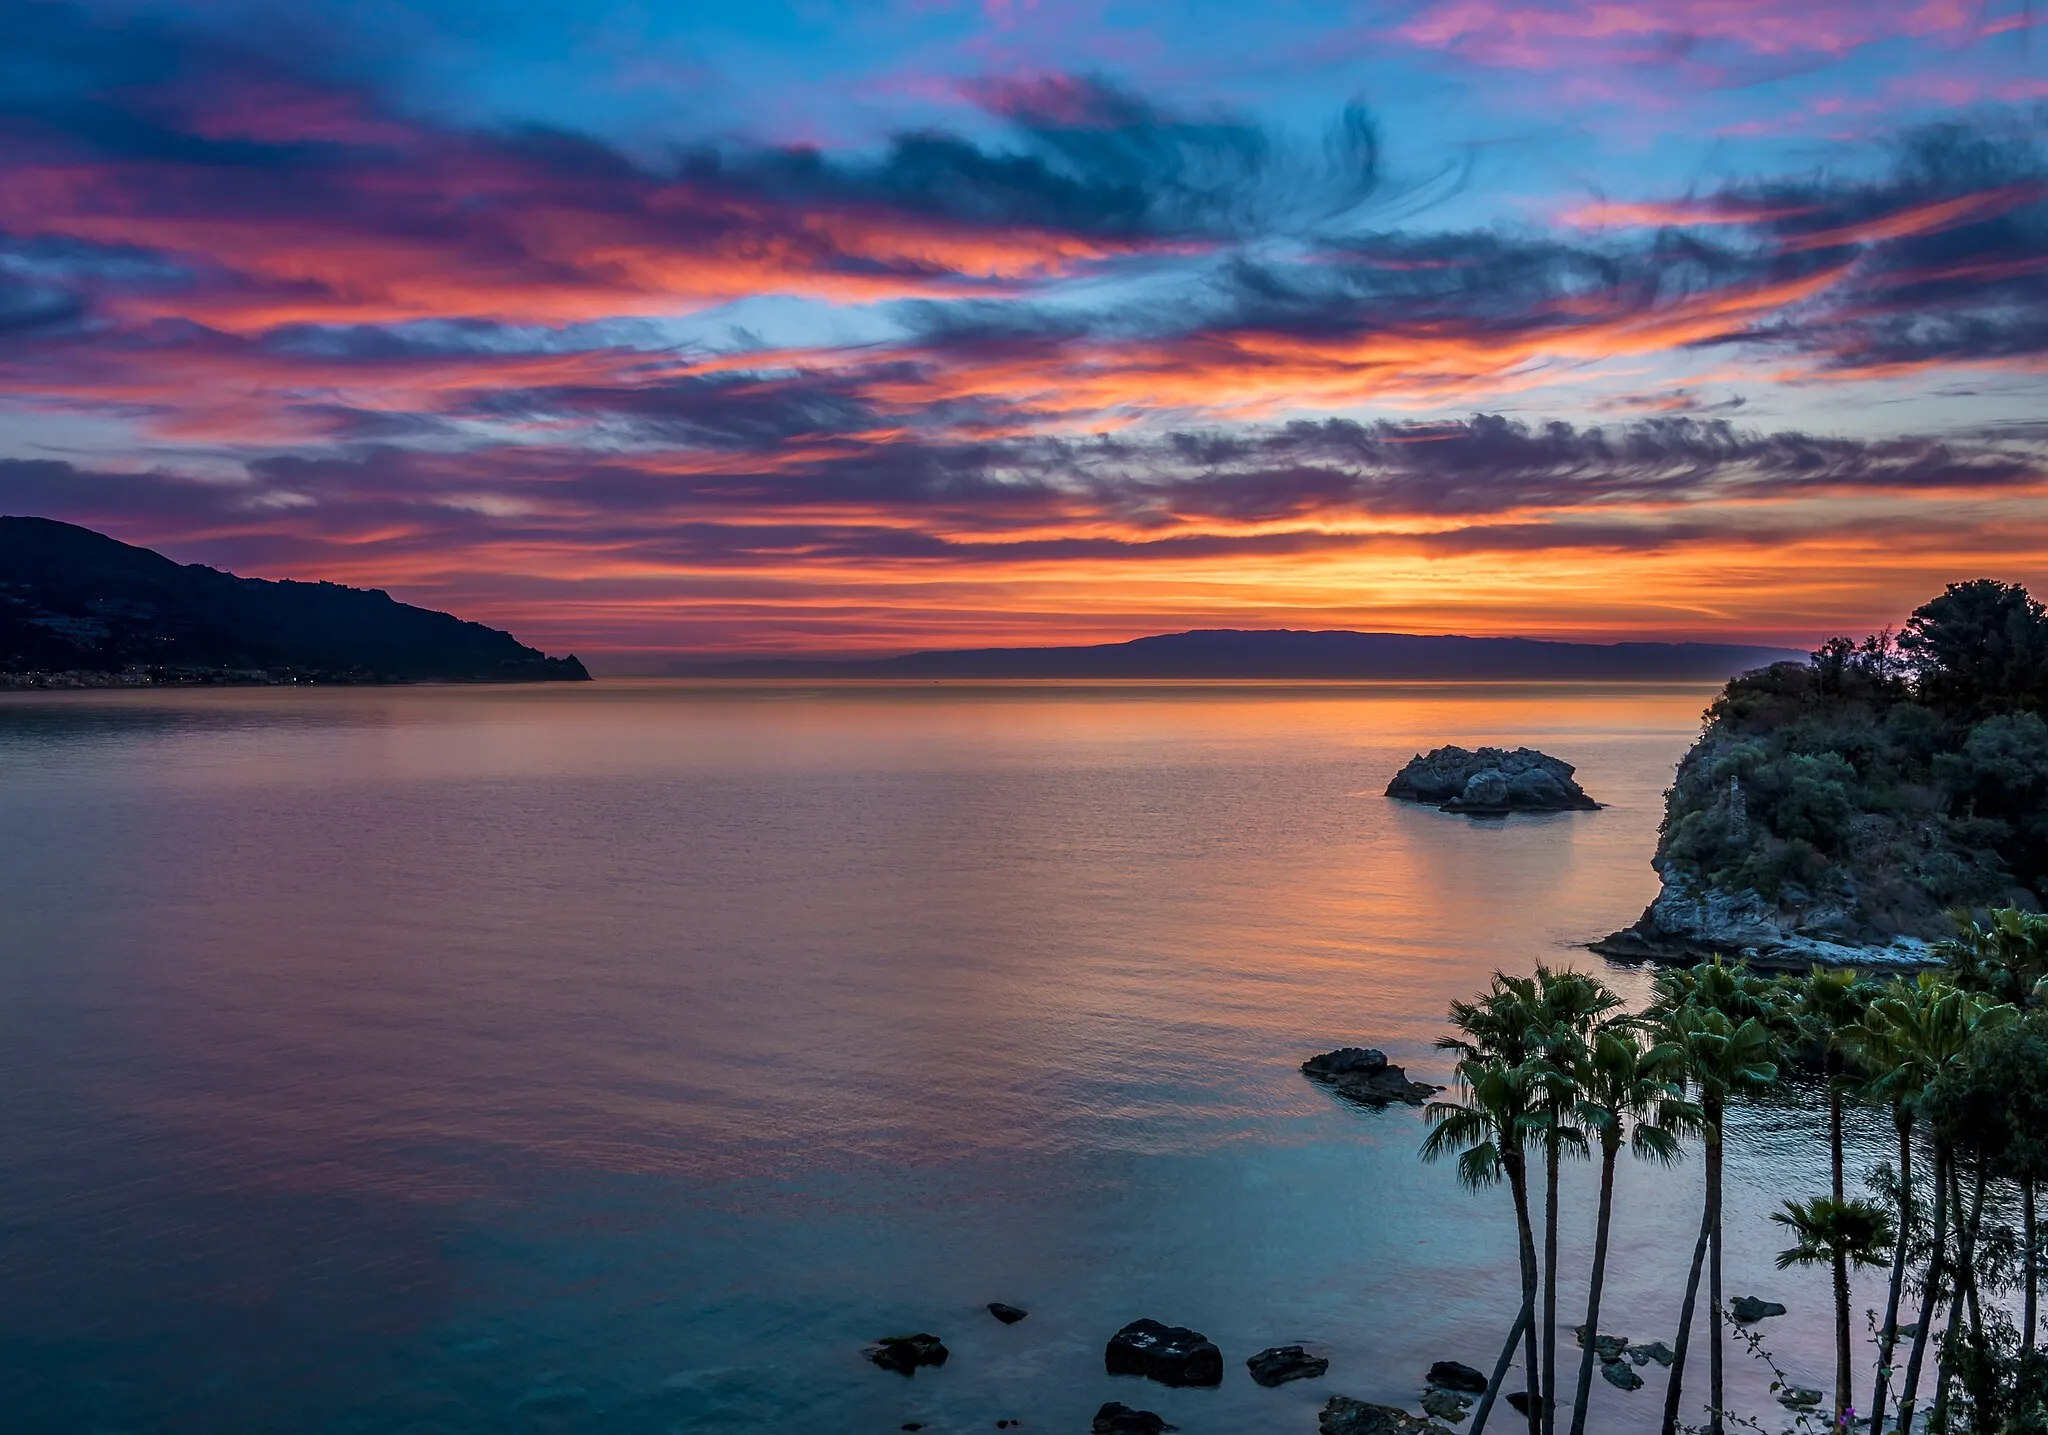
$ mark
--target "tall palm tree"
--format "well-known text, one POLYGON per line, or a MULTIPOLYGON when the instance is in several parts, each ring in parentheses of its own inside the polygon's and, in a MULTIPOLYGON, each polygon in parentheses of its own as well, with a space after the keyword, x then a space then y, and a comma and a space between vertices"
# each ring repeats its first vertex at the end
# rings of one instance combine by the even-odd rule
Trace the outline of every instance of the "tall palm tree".
POLYGON ((1805 977, 1786 981, 1786 991, 1791 1000, 1789 1014, 1798 1034, 1821 1058, 1828 1078, 1831 1196, 1836 1203, 1844 1201, 1844 1110, 1847 1064, 1842 1034, 1857 1024, 1879 989, 1855 969, 1814 966, 1805 977))
POLYGON ((1836 1377, 1832 1429, 1844 1429, 1844 1413, 1851 1403, 1852 1367, 1849 1267, 1882 1265, 1895 1237, 1889 1213, 1878 1203, 1860 1199, 1846 1200, 1830 1195, 1804 1202, 1788 1201, 1771 1219, 1793 1230, 1797 1244, 1779 1253, 1776 1263, 1780 1270, 1797 1265, 1826 1265, 1831 1267, 1836 1320, 1836 1377))
POLYGON ((1698 1095, 1704 1122, 1706 1179, 1701 1226, 1683 1302, 1665 1410, 1665 1435, 1675 1434, 1703 1259, 1707 1259, 1710 1276, 1710 1384, 1709 1431, 1721 1435, 1725 1407, 1720 1322, 1721 1270, 1722 1180, 1726 1106, 1730 1098, 1760 1093, 1777 1081, 1779 1045, 1776 1033, 1755 1017, 1736 1019, 1721 1011, 1681 1005, 1667 1017, 1662 1036, 1685 1052, 1688 1076, 1698 1095))
MULTIPOLYGON (((1800 1037, 1820 1055, 1825 1070, 1829 1111, 1830 1197, 1836 1209, 1845 1204, 1844 1105, 1850 1080, 1843 1034, 1857 1025, 1878 989, 1854 969, 1824 968, 1815 964, 1806 976, 1785 983, 1791 1002, 1790 1013, 1800 1037)), ((1840 1336, 1839 1364, 1834 1413, 1834 1428, 1840 1428, 1844 1411, 1853 1403, 1848 1388, 1847 1331, 1840 1336)), ((1832 1280, 1841 1299, 1846 1300, 1849 1256, 1845 1248, 1834 1245, 1832 1280)))
POLYGON ((1609 1239, 1615 1167, 1625 1136, 1635 1156, 1670 1164, 1680 1157, 1683 1137, 1701 1128, 1703 1117, 1698 1107, 1683 1097, 1684 1053, 1674 1045, 1647 1042, 1639 1023, 1611 1020, 1594 1030, 1577 1076, 1581 1126, 1597 1133, 1602 1153, 1597 1222, 1584 1333, 1570 1435, 1584 1435, 1589 1407, 1609 1239))
POLYGON ((1718 960, 1660 974, 1651 1015, 1660 1023, 1660 1037, 1684 1051, 1688 1078, 1697 1092, 1704 1119, 1706 1182, 1701 1228, 1684 1297, 1664 1415, 1664 1435, 1675 1435, 1703 1259, 1709 1272, 1709 1435, 1723 1435, 1725 1410, 1722 1323, 1722 1172, 1726 1106, 1729 1099, 1762 1093, 1777 1082, 1783 1017, 1770 985, 1741 966, 1729 967, 1718 960))
MULTIPOLYGON (((1420 1152, 1427 1162, 1455 1156, 1460 1182, 1471 1189, 1481 1189, 1506 1180, 1516 1217, 1522 1284, 1521 1310, 1475 1416, 1472 1435, 1481 1435, 1518 1336, 1528 1340, 1527 1358, 1530 1392, 1539 1392, 1537 1355, 1533 1340, 1537 1271, 1527 1178, 1527 1146, 1537 1132, 1538 1074, 1530 1062, 1513 1064, 1475 1052, 1462 1058, 1455 1069, 1461 1100, 1430 1102, 1423 1112, 1430 1129, 1420 1152)), ((1531 1435, 1541 1435, 1538 1402, 1531 1399, 1527 1413, 1531 1435)))
POLYGON ((1595 1025, 1621 1007, 1620 997, 1594 977, 1575 971, 1554 971, 1539 964, 1536 973, 1538 1040, 1545 1175, 1541 1356, 1543 1370, 1540 1388, 1544 1435, 1553 1435, 1557 1407, 1556 1338, 1558 1231, 1560 1213, 1559 1176, 1563 1154, 1582 1154, 1589 1148, 1586 1132, 1580 1121, 1579 1074, 1584 1068, 1595 1025))
MULTIPOLYGON (((1546 1054, 1544 997, 1538 977, 1514 977, 1496 970, 1487 991, 1474 1001, 1453 1001, 1449 1012, 1456 1033, 1437 1039, 1438 1048, 1457 1053, 1460 1065, 1468 1060, 1522 1069, 1528 1103, 1521 1116, 1524 1123, 1514 1154, 1522 1181, 1517 1212, 1529 1243, 1527 1275, 1533 1281, 1537 1270, 1527 1180, 1526 1143, 1535 1139, 1542 1122, 1542 1065, 1546 1054)), ((1532 1292, 1530 1317, 1522 1328, 1528 1368, 1530 1435, 1540 1435, 1543 1389, 1538 1343, 1538 1325, 1532 1292)))
MULTIPOLYGON (((1940 974, 1924 971, 1911 980, 1896 978, 1871 1004, 1859 1024, 1844 1033, 1845 1044, 1874 1075, 1867 1088, 1873 1097, 1891 1102, 1901 1139, 1901 1219, 1885 1322, 1880 1331, 1880 1359, 1871 1408, 1872 1431, 1881 1431, 1891 1362, 1896 1349, 1898 1307, 1912 1216, 1908 1165, 1913 1117, 1940 1075, 1963 1059, 1974 1036, 2000 1028, 2017 1016, 2016 1008, 1995 1002, 1983 994, 1959 990, 1940 974)), ((1909 1432, 1928 1337, 1941 1281, 1947 1272, 1951 1171, 1947 1144, 1937 1130, 1933 1145, 1935 1195, 1931 1255, 1922 1293, 1920 1316, 1901 1390, 1898 1429, 1909 1432)))

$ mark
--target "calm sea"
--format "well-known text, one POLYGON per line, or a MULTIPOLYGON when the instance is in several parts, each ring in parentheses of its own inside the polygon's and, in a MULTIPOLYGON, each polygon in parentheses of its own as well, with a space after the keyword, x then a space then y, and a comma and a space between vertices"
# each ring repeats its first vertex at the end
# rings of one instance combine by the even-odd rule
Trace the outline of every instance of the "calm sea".
MULTIPOLYGON (((1711 694, 1703 688, 1406 686, 732 687, 613 682, 579 687, 6 695, 0 706, 0 1403, 9 1432, 396 1433, 965 1430, 1081 1432, 1106 1398, 1154 1409, 1190 1432, 1309 1432, 1331 1393, 1408 1404, 1433 1358, 1489 1365, 1517 1299, 1507 1201, 1418 1162, 1419 1114, 1345 1109, 1298 1074, 1303 1057, 1340 1044, 1371 1043, 1434 1078, 1444 1008, 1499 968, 1585 964, 1640 1000, 1648 979, 1574 946, 1632 919, 1649 896, 1660 795, 1711 694), (1444 741, 1535 745, 1571 760, 1606 811, 1481 823, 1390 803, 1379 793, 1409 754, 1444 741), (1184 1392, 1102 1373, 1103 1341, 1139 1315, 1199 1327, 1224 1347, 1225 1386, 1184 1392), (918 1329, 943 1336, 952 1362, 908 1380, 862 1362, 867 1340, 918 1329), (1292 1341, 1325 1349, 1331 1374, 1268 1392, 1244 1377, 1245 1355, 1292 1341), (995 1299, 1032 1312, 1008 1328, 981 1309, 995 1299)), ((1730 1154, 1730 1293, 1780 1298, 1794 1313, 1762 1328, 1795 1378, 1830 1385, 1825 1279, 1773 1271, 1775 1202, 1824 1189, 1825 1152, 1809 1109, 1745 1111, 1730 1154)), ((1699 1162, 1624 1170, 1606 1329, 1669 1341, 1697 1217, 1699 1162)), ((1596 1429, 1638 1430, 1656 1418, 1663 1375, 1636 1394, 1596 1385, 1596 1429)), ((1567 1287, 1576 1302, 1592 1219, 1583 1167, 1569 1179, 1567 1287)), ((1775 1417, 1760 1365, 1730 1351, 1742 1401, 1775 1417)), ((1886 1127, 1861 1131, 1853 1165, 1882 1154, 1886 1127)))

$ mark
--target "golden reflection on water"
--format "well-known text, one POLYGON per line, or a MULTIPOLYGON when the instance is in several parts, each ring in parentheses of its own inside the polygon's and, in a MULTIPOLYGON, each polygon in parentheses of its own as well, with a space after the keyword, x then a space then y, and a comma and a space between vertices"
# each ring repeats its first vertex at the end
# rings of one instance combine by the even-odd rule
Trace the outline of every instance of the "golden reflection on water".
POLYGON ((1314 1099, 1297 1084, 1245 1080, 1244 1063, 1292 1062, 1302 1044, 1370 1039, 1425 1067, 1445 1006, 1496 967, 1591 960, 1574 946, 1630 920, 1654 889, 1648 862, 1661 790, 1711 691, 1702 688, 1263 685, 737 686, 626 682, 579 689, 441 689, 96 695, 59 704, 92 736, 42 760, 30 786, 61 787, 68 767, 118 819, 112 915, 192 911, 200 930, 151 931, 149 972, 191 1020, 153 1032, 215 1078, 195 1083, 187 1118, 214 1124, 228 1088, 245 1134, 266 1126, 347 1148, 358 1123, 522 1143, 554 1160, 643 1168, 756 1170, 761 1160, 829 1163, 841 1144, 916 1159, 965 1146, 1038 1145, 1164 1122, 1174 1143, 1231 1136, 1233 1122, 1314 1099), (1443 741, 1536 745, 1576 762, 1605 812, 1478 822, 1388 802, 1379 792, 1406 756, 1443 741), (833 1067, 828 1082, 763 1082, 821 1056, 833 1067), (287 1093, 325 1065, 321 1101, 291 1108, 287 1093), (480 1093, 464 1074, 503 1066, 509 1087, 480 1093), (574 1102, 518 1100, 567 1087, 574 1102))

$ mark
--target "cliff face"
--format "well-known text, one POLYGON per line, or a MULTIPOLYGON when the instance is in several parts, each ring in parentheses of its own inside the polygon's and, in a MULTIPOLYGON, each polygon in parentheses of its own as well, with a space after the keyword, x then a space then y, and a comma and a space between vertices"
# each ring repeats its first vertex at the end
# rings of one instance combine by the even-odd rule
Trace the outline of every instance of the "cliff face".
POLYGON ((184 565, 80 527, 36 518, 0 517, 0 673, 141 670, 169 678, 267 674, 305 681, 495 681, 588 680, 576 658, 550 658, 497 629, 395 601, 385 592, 330 584, 242 578, 199 565, 184 565))
POLYGON ((1945 707, 1927 702, 1905 679, 1830 670, 1823 664, 1783 664, 1733 681, 1707 715, 1706 730, 1676 771, 1654 860, 1662 891, 1633 927, 1599 945, 1611 955, 1686 958, 1718 953, 1789 963, 1925 957, 1928 943, 1954 934, 1953 910, 2007 905, 2038 909, 2048 884, 2048 726, 2035 711, 1945 707))

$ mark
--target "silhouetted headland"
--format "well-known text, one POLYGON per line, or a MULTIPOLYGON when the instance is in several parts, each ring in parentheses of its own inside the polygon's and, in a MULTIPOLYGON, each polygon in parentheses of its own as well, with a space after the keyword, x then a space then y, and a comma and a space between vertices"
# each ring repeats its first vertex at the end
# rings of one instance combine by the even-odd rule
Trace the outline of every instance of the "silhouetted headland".
POLYGON ((498 629, 395 601, 387 593, 327 583, 243 578, 201 565, 186 565, 85 528, 37 517, 0 517, 0 686, 140 686, 195 683, 312 683, 588 681, 588 674, 576 657, 551 658, 498 629))
POLYGON ((700 659, 675 662, 667 669, 671 676, 728 678, 1133 679, 1195 680, 1214 679, 1473 681, 1717 681, 1802 654, 1774 648, 1730 644, 1646 642, 1591 644, 1530 639, 1328 631, 1219 629, 1154 636, 1117 643, 1083 646, 922 651, 884 658, 794 659, 700 659))

